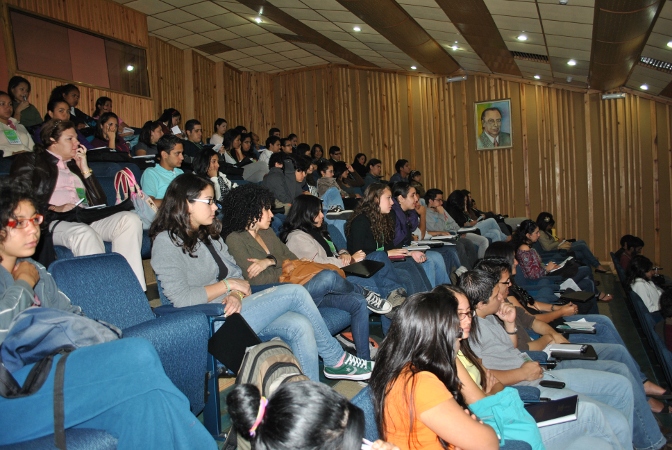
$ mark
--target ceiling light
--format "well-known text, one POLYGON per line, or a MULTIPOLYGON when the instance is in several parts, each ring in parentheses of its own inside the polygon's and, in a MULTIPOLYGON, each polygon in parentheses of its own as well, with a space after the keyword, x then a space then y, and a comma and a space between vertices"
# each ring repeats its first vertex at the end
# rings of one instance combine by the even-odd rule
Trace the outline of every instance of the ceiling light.
POLYGON ((648 85, 646 84, 642 84, 640 87, 641 90, 645 90, 645 91, 649 89, 648 85))
POLYGON ((562 5, 566 5, 568 2, 568 0, 559 0, 559 4, 562 5))
POLYGON ((667 47, 668 47, 672 48, 672 41, 670 41, 667 43, 667 47))
POLYGON ((610 94, 603 94, 602 97, 603 100, 618 99, 625 98, 627 94, 623 93, 612 93, 610 94))
POLYGON ((540 75, 534 75, 534 79, 538 80, 542 78, 541 77, 540 75))
POLYGON ((453 82, 463 81, 467 79, 467 75, 464 75, 460 76, 450 77, 446 78, 446 82, 450 83, 453 82))
POLYGON ((128 72, 132 72, 134 70, 134 66, 132 65, 127 65, 126 69, 128 72))
POLYGON ((456 44, 451 47, 451 48, 456 51, 456 50, 460 49, 459 48, 456 44))
POLYGON ((528 39, 527 35, 525 34, 519 34, 521 35, 517 36, 517 40, 522 41, 527 41, 528 39))
POLYGON ((353 27, 353 30, 356 32, 360 32, 361 30, 362 29, 358 26, 354 26, 356 27, 353 27))
POLYGON ((412 66, 411 67, 412 70, 416 70, 418 68, 414 65, 412 66))
POLYGON ((570 66, 575 66, 577 64, 576 60, 572 59, 571 59, 566 63, 570 66))
POLYGON ((569 84, 570 83, 573 81, 573 77, 569 76, 567 78, 566 76, 566 80, 569 84))
POLYGON ((261 17, 256 17, 254 20, 255 22, 259 24, 263 22, 262 21, 261 17))

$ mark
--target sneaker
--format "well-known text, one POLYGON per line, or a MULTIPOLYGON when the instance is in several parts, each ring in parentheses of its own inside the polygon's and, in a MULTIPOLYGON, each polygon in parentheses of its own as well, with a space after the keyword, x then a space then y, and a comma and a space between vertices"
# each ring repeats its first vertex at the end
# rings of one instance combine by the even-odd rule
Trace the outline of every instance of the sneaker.
POLYGON ((339 367, 324 367, 324 374, 326 378, 333 379, 341 379, 357 381, 370 379, 371 373, 374 366, 373 362, 364 360, 346 352, 345 360, 339 367))
POLYGON ((381 297, 375 292, 364 289, 363 294, 366 299, 368 309, 373 312, 379 314, 386 314, 392 311, 392 305, 386 300, 381 297))
MULTIPOLYGON (((336 338, 345 348, 349 349, 356 350, 356 347, 351 332, 343 332, 336 336, 336 338)), ((379 348, 379 344, 373 338, 369 337, 369 346, 370 356, 373 361, 376 355, 379 348)))
POLYGON ((458 278, 464 273, 468 271, 467 267, 461 266, 455 270, 455 273, 458 278))
POLYGON ((353 212, 352 210, 345 210, 338 205, 333 205, 327 210, 326 216, 331 219, 346 219, 350 217, 353 212))
POLYGON ((391 292, 387 299, 387 300, 393 309, 389 312, 384 315, 390 319, 393 319, 397 308, 403 304, 407 297, 407 293, 402 287, 391 292))

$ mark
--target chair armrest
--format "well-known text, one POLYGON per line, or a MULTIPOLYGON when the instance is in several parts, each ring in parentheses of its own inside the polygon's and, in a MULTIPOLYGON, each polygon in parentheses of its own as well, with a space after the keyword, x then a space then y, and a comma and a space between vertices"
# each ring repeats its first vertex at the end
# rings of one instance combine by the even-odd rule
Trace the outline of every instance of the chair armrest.
POLYGON ((535 401, 539 401, 540 397, 540 391, 537 387, 529 386, 511 386, 517 390, 521 400, 524 402, 535 401))
POLYGON ((224 314, 224 305, 220 303, 208 303, 206 304, 195 305, 184 307, 175 307, 172 305, 162 305, 153 309, 154 314, 159 317, 177 313, 181 313, 189 311, 201 312, 207 316, 220 316, 224 314))
POLYGON ((525 352, 533 361, 540 362, 540 363, 547 362, 548 357, 546 353, 542 351, 528 351, 526 352, 525 352))

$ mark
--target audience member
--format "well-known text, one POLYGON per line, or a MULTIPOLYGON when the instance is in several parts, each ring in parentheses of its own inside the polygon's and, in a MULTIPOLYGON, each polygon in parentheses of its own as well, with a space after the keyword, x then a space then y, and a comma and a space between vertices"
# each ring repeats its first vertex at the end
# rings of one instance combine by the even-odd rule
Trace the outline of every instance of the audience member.
POLYGON ((411 186, 415 188, 417 193, 420 198, 424 197, 426 192, 423 185, 421 181, 421 172, 417 170, 412 170, 409 174, 409 182, 411 186))
MULTIPOLYGON (((63 121, 70 121, 70 108, 66 101, 58 98, 54 100, 50 100, 47 105, 47 113, 44 118, 45 123, 52 119, 63 121)), ((82 134, 80 130, 76 129, 78 141, 88 150, 94 148, 86 137, 82 134)), ((36 144, 42 144, 41 138, 40 136, 41 130, 44 125, 43 123, 41 126, 37 127, 32 137, 36 144)))
POLYGON ((111 112, 106 112, 101 114, 97 122, 94 137, 90 144, 95 147, 93 148, 105 147, 112 149, 118 152, 130 155, 130 149, 127 143, 117 134, 119 125, 117 115, 111 112))
POLYGON ((324 157, 324 151, 323 147, 319 144, 315 143, 311 148, 311 157, 319 167, 319 163, 320 164, 326 160, 324 157))
POLYGON ((150 196, 157 206, 160 206, 169 184, 178 176, 184 172, 180 168, 184 159, 183 154, 183 147, 182 140, 176 136, 170 135, 163 135, 157 143, 157 149, 159 157, 159 164, 154 167, 147 168, 143 173, 141 183, 144 193, 150 196))
POLYGON ((143 126, 140 132, 138 144, 135 146, 134 151, 135 155, 139 156, 148 155, 158 155, 157 145, 158 141, 163 135, 161 124, 159 121, 147 121, 143 126))
POLYGON ((20 76, 13 76, 8 83, 8 94, 12 102, 14 119, 30 131, 35 127, 39 125, 43 122, 39 112, 35 106, 28 102, 31 91, 31 85, 28 80, 20 76))
POLYGON ((27 129, 15 119, 12 115, 13 110, 11 98, 7 93, 0 91, 0 149, 4 152, 3 156, 8 157, 18 153, 33 151, 34 143, 32 138, 27 129))
MULTIPOLYGON (((112 113, 112 99, 108 97, 103 97, 98 98, 95 103, 95 108, 92 117, 97 121, 103 113, 112 113)), ((130 131, 124 132, 124 130, 128 125, 124 123, 123 118, 117 117, 118 121, 118 128, 117 135, 122 138, 128 138, 134 135, 134 131, 130 131)))
POLYGON ((626 283, 643 301, 649 312, 653 314, 655 322, 661 321, 662 317, 659 312, 660 308, 660 298, 663 290, 652 281, 654 273, 654 265, 648 258, 642 255, 637 255, 631 258, 626 274, 627 278, 626 283))
MULTIPOLYGON (((466 196, 466 206, 465 210, 469 220, 482 220, 482 218, 490 218, 495 220, 500 228, 501 232, 507 236, 512 235, 513 228, 506 223, 504 216, 490 212, 484 212, 476 208, 476 201, 472 198, 470 190, 464 189, 460 190, 466 196)), ((515 218, 511 219, 516 225, 527 218, 515 218)))
POLYGON ((286 138, 281 138, 281 142, 280 143, 282 152, 286 154, 293 154, 293 149, 292 144, 290 139, 286 138))
POLYGON ((76 256, 105 253, 104 241, 112 242, 112 250, 125 257, 144 291, 146 287, 140 250, 142 242, 142 223, 138 215, 132 211, 119 212, 90 224, 79 223, 74 215, 74 208, 106 204, 106 196, 99 182, 88 165, 86 149, 78 142, 74 123, 51 120, 44 125, 41 132, 42 144, 36 144, 34 153, 25 153, 16 157, 11 167, 11 176, 31 184, 34 188, 40 211, 46 211, 46 220, 52 235, 53 244, 67 247, 76 256), (64 217, 66 212, 72 212, 64 217))
POLYGON ((471 220, 466 211, 466 206, 467 198, 461 190, 455 190, 448 196, 448 206, 447 211, 460 227, 469 228, 474 227, 478 229, 482 235, 494 242, 503 241, 507 241, 511 239, 503 233, 495 220, 491 218, 476 220, 471 220))
MULTIPOLYGON (((262 181, 262 185, 271 192, 277 202, 279 202, 285 209, 285 213, 289 210, 295 198, 303 193, 301 186, 297 179, 297 170, 294 165, 294 160, 285 159, 282 153, 277 153, 272 155, 269 161, 269 171, 262 181)), ((303 170, 303 175, 305 178, 305 170, 303 170)), ((281 205, 276 204, 276 207, 281 205)))
POLYGON ((298 137, 296 134, 292 133, 290 133, 287 138, 290 142, 292 147, 292 150, 295 151, 297 147, 298 143, 298 137))
MULTIPOLYGON (((242 146, 243 138, 248 136, 240 133, 239 127, 227 130, 223 139, 223 145, 219 153, 224 155, 224 162, 229 166, 233 166, 238 169, 242 169, 242 178, 247 181, 255 183, 261 182, 263 178, 268 172, 268 165, 263 162, 254 161, 249 153, 245 154, 242 146)), ((248 146, 248 150, 251 143, 251 137, 248 137, 249 141, 248 146)), ((223 172, 230 174, 228 169, 223 172)), ((225 165, 220 162, 221 166, 225 165)))
POLYGON ((365 190, 372 184, 376 183, 380 183, 387 184, 387 181, 382 179, 382 164, 381 160, 375 158, 371 158, 367 163, 368 172, 364 178, 364 184, 363 189, 365 190))
POLYGON ((269 129, 269 134, 268 132, 269 137, 273 136, 280 137, 281 135, 280 129, 274 127, 269 129))
POLYGON ((640 254, 645 244, 641 238, 631 235, 626 235, 621 238, 621 248, 617 253, 617 257, 623 270, 627 272, 631 259, 640 254))
MULTIPOLYGON (((165 198, 150 229, 150 236, 153 242, 151 263, 166 297, 177 307, 218 302, 225 305, 224 315, 239 313, 264 342, 278 336, 290 346, 306 375, 313 381, 319 381, 318 354, 325 362, 324 374, 329 378, 361 380, 368 379, 373 365, 343 351, 336 339, 331 336, 317 308, 305 288, 299 285, 289 284, 271 287, 252 294, 249 283, 243 279, 243 272, 231 255, 220 233, 221 224, 215 217, 214 189, 208 181, 192 174, 183 174, 175 179, 167 189, 165 198)), ((225 203, 224 217, 232 215, 231 203, 225 203)), ((234 190, 225 199, 240 191, 242 187, 234 190)), ((233 208, 238 208, 242 204, 234 203, 233 208)), ((250 183, 251 188, 263 189, 250 183)))
POLYGON ((295 156, 308 157, 310 157, 311 149, 309 144, 305 143, 299 143, 296 148, 295 151, 295 156))
POLYGON ((390 178, 390 183, 401 182, 409 182, 408 178, 411 171, 411 169, 409 161, 405 159, 399 159, 395 164, 395 169, 396 173, 390 178))
POLYGON ((215 198, 218 202, 234 188, 238 187, 238 185, 229 180, 224 173, 219 172, 219 154, 211 148, 204 148, 193 161, 193 170, 195 174, 203 178, 212 182, 215 194, 215 198))
MULTIPOLYGON (((162 123, 162 128, 164 135, 173 135, 173 128, 179 126, 181 119, 181 115, 179 111, 174 108, 166 108, 158 119, 158 121, 162 123)), ((177 136, 181 139, 183 138, 182 133, 178 133, 177 136)))
POLYGON ((259 161, 263 163, 268 164, 270 158, 272 154, 280 152, 280 143, 281 141, 279 137, 275 136, 269 136, 265 142, 265 148, 260 152, 259 161))
POLYGON ((214 123, 214 128, 213 126, 214 131, 212 135, 209 140, 210 145, 219 145, 223 144, 223 138, 228 126, 228 122, 223 118, 217 118, 214 123))
POLYGON ((352 166, 357 173, 359 174, 362 179, 367 176, 368 170, 366 165, 367 157, 364 153, 358 153, 355 157, 353 161, 352 166))
POLYGON ((346 192, 349 198, 357 197, 355 198, 361 198, 361 189, 364 185, 364 181, 351 165, 342 161, 339 161, 333 165, 333 176, 341 190, 346 192))
POLYGON ((184 125, 184 131, 187 138, 182 140, 183 150, 183 156, 190 164, 196 156, 197 157, 201 152, 204 145, 202 141, 202 126, 199 120, 193 119, 188 119, 184 125))
POLYGON ((336 146, 331 146, 329 149, 329 161, 333 164, 342 160, 342 153, 340 147, 336 146))
MULTIPOLYGON (((96 125, 96 120, 86 114, 79 109, 77 107, 80 97, 80 92, 76 85, 70 84, 65 84, 67 85, 58 86, 52 90, 49 101, 56 100, 63 100, 70 106, 70 121, 75 123, 77 129, 81 130, 89 127, 93 129, 96 125)), ((93 134, 92 132, 85 135, 93 134)))

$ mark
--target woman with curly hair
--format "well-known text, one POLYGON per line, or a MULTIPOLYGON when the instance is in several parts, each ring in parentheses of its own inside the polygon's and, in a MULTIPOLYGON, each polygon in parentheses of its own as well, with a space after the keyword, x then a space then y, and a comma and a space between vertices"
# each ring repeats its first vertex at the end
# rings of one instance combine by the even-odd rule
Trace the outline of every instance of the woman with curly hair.
MULTIPOLYGON (((285 262, 298 259, 276 235, 270 227, 272 216, 273 194, 265 188, 252 184, 248 184, 231 191, 222 201, 224 215, 222 231, 230 252, 242 270, 243 277, 253 285, 277 284, 283 272, 283 266, 285 262)), ((376 293, 351 283, 332 270, 322 270, 304 284, 317 306, 337 308, 347 312, 351 315, 352 334, 358 357, 364 360, 370 359, 368 314, 367 307, 374 312, 381 313, 389 312, 389 304, 376 293)))
POLYGON ((222 225, 215 217, 214 188, 210 182, 193 174, 182 174, 172 181, 150 229, 150 236, 153 241, 151 264, 167 298, 177 307, 216 302, 224 304, 224 315, 240 313, 259 337, 266 341, 278 336, 290 345, 304 372, 311 380, 319 381, 318 354, 323 358, 325 365, 324 371, 326 378, 364 380, 369 378, 373 365, 343 351, 338 342, 332 337, 309 294, 302 286, 290 284, 276 286, 253 293, 249 282, 243 279, 243 272, 230 254, 221 234, 222 225))

